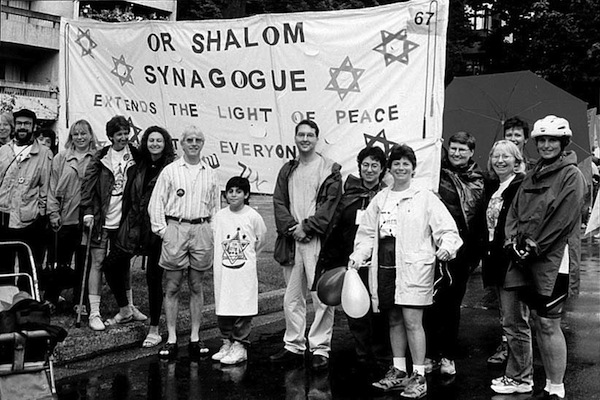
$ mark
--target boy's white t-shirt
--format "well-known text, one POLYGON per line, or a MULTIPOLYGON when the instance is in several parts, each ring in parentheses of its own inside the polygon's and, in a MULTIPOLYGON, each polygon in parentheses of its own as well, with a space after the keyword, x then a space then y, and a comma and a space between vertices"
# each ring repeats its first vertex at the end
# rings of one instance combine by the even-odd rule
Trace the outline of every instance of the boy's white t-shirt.
POLYGON ((214 237, 214 266, 213 270, 215 303, 215 314, 223 316, 249 316, 258 314, 258 289, 257 266, 257 255, 265 243, 266 225, 258 212, 246 204, 241 210, 234 212, 228 207, 224 208, 217 212, 213 219, 212 226, 214 237))

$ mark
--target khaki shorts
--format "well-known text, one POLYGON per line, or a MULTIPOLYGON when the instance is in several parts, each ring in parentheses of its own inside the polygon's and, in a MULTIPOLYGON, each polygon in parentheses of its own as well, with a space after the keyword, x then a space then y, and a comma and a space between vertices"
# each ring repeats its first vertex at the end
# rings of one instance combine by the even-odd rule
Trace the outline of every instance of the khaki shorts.
POLYGON ((198 271, 204 271, 208 270, 212 267, 213 259, 213 235, 210 223, 193 224, 168 220, 166 229, 162 244, 162 248, 159 265, 166 270, 176 271, 185 269, 189 267, 198 271))

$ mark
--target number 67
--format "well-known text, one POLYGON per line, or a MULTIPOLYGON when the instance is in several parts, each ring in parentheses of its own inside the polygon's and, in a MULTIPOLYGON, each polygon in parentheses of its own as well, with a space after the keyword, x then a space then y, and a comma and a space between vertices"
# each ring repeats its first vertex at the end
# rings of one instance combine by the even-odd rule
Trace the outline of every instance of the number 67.
POLYGON ((421 25, 425 22, 425 25, 429 25, 430 23, 431 18, 433 17, 435 13, 433 12, 422 12, 420 11, 415 14, 414 20, 415 24, 420 25, 421 25), (426 20, 426 22, 425 19, 425 15, 427 15, 426 20))

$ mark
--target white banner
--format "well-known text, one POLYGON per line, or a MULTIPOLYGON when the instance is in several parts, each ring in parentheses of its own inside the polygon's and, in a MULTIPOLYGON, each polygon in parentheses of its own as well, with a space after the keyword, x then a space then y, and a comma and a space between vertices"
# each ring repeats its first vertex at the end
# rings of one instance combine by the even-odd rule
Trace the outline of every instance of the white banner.
POLYGON ((358 10, 261 15, 242 19, 181 22, 104 23, 87 20, 64 20, 61 46, 61 136, 63 144, 68 127, 79 119, 88 119, 100 140, 106 140, 104 129, 106 123, 113 115, 124 115, 132 124, 132 142, 137 142, 146 128, 152 125, 164 126, 177 140, 186 125, 196 125, 205 133, 206 141, 203 154, 210 165, 218 170, 222 186, 233 175, 249 177, 253 192, 272 193, 278 171, 285 161, 295 157, 294 126, 304 118, 315 119, 321 130, 318 150, 343 165, 343 174, 357 173, 356 155, 365 145, 372 144, 389 150, 394 143, 408 143, 418 152, 417 183, 437 189, 441 142, 448 1, 413 0, 408 2, 358 10))

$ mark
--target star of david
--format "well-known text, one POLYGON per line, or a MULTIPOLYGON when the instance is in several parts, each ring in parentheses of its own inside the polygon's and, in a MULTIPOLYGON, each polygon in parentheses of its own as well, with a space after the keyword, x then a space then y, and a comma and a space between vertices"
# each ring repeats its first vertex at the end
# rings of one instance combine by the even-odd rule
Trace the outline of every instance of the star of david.
POLYGON ((232 266, 236 261, 241 260, 247 260, 244 250, 249 246, 250 242, 240 237, 239 230, 235 235, 235 236, 222 242, 223 250, 223 259, 227 259, 232 266))
POLYGON ((407 29, 403 29, 394 34, 384 30, 381 31, 382 43, 372 49, 385 55, 384 56, 386 67, 395 61, 408 65, 409 61, 409 53, 419 47, 418 44, 407 39, 407 29), (395 55, 394 41, 400 41, 402 44, 402 53, 395 55))
POLYGON ((133 122, 132 118, 130 117, 129 116, 128 121, 130 126, 133 130, 133 135, 131 139, 131 142, 135 144, 140 144, 140 141, 139 136, 142 131, 142 129, 136 126, 133 122))
POLYGON ((97 47, 97 43, 91 38, 90 31, 89 29, 84 32, 81 28, 78 28, 78 35, 75 41, 82 49, 82 57, 89 55, 93 58, 92 50, 97 47))
POLYGON ((378 134, 374 136, 367 134, 363 134, 365 140, 366 146, 373 146, 378 143, 383 145, 384 154, 389 155, 390 150, 398 143, 396 143, 387 139, 384 128, 378 134))
POLYGON ((121 84, 123 87, 127 83, 134 84, 131 73, 134 67, 128 64, 122 54, 118 59, 112 56, 114 67, 111 71, 112 74, 118 77, 121 84), (123 72, 123 68, 125 69, 123 72))
POLYGON ((366 69, 354 68, 348 55, 338 68, 332 67, 329 72, 331 77, 330 81, 326 86, 325 90, 329 90, 336 91, 342 102, 349 92, 360 92, 360 88, 358 84, 358 80, 365 70, 366 69), (338 81, 339 75, 344 72, 349 72, 352 76, 352 82, 345 88, 340 87, 338 81))

